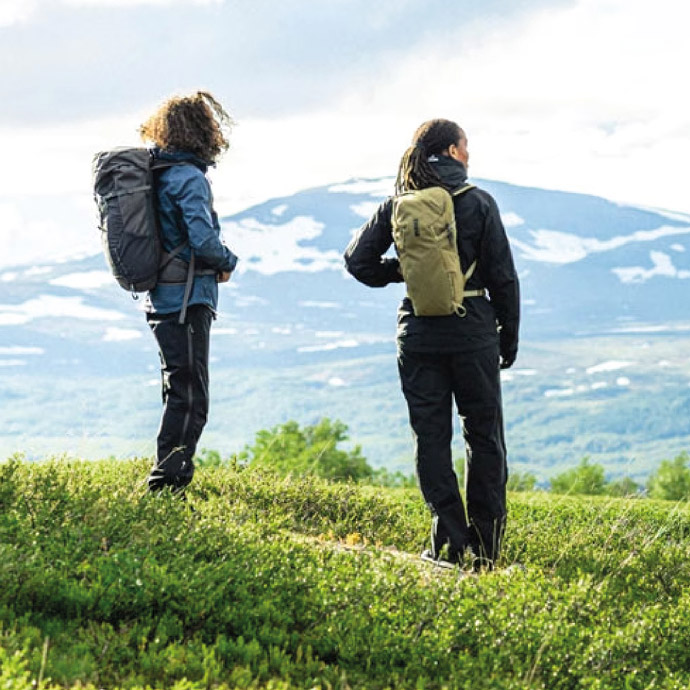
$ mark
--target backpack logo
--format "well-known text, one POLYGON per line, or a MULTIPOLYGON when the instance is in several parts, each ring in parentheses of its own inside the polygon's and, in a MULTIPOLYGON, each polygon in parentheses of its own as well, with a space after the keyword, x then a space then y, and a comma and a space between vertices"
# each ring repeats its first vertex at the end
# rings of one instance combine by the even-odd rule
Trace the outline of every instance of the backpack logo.
MULTIPOLYGON (((441 316, 455 314, 463 316, 467 313, 462 301, 465 297, 484 296, 485 290, 465 291, 465 284, 476 268, 476 261, 472 263, 467 272, 463 272, 457 247, 457 233, 452 195, 442 187, 431 187, 425 189, 406 192, 394 198, 392 217, 392 234, 399 258, 401 270, 415 314, 419 316, 441 316)), ((475 185, 467 185, 452 194, 456 196, 470 190, 475 185)))

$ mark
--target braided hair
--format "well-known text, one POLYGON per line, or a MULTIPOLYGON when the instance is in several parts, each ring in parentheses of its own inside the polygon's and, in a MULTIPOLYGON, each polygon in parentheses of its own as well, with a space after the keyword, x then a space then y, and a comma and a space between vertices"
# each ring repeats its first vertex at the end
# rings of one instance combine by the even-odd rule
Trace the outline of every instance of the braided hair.
POLYGON ((396 194, 436 186, 444 187, 450 191, 450 187, 442 181, 428 160, 430 156, 440 154, 445 151, 453 144, 457 145, 462 137, 462 131, 457 123, 444 119, 434 119, 423 123, 416 131, 412 140, 412 144, 404 153, 400 162, 395 187, 396 194))

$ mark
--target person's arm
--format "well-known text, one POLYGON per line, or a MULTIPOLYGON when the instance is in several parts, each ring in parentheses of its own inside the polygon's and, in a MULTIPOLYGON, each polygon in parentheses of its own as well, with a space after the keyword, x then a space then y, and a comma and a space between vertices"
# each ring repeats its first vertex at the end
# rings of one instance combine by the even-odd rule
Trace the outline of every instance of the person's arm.
POLYGON ((479 262, 498 321, 501 363, 501 368, 509 368, 517 357, 519 335, 520 305, 519 279, 514 264, 510 245, 496 203, 490 195, 486 194, 487 207, 481 244, 479 262))
POLYGON ((347 271, 359 281, 371 287, 382 287, 391 283, 404 282, 397 258, 383 258, 393 242, 391 223, 392 198, 382 203, 369 221, 361 227, 346 249, 344 256, 347 271))
POLYGON ((184 224, 188 232, 190 247, 194 250, 195 256, 210 268, 215 269, 220 273, 230 273, 235 269, 238 259, 220 240, 218 223, 215 214, 212 209, 212 200, 210 186, 202 173, 188 176, 181 185, 177 199, 184 224))

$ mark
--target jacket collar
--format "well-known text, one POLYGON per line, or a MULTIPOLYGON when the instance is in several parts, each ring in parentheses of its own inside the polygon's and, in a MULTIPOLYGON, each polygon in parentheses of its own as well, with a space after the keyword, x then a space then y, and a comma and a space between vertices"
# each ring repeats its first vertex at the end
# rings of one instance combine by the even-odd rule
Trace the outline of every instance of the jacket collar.
POLYGON ((191 163, 197 167, 205 174, 209 166, 213 164, 200 158, 191 152, 162 149, 158 147, 153 147, 151 150, 154 158, 165 161, 183 162, 187 162, 191 163))
POLYGON ((456 189, 463 186, 467 181, 467 169, 463 163, 447 156, 441 155, 429 157, 429 162, 444 183, 448 184, 451 188, 456 189))

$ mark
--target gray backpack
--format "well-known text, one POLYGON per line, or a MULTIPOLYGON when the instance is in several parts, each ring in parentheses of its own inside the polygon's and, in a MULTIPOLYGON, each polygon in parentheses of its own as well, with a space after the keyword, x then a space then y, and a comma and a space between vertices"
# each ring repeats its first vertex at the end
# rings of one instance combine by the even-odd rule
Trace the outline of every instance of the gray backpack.
MULTIPOLYGON (((150 151, 144 148, 130 148, 123 147, 95 154, 93 161, 94 194, 98 209, 103 250, 114 276, 121 287, 133 293, 143 292, 153 289, 157 282, 163 253, 154 198, 154 168, 158 167, 150 151)), ((169 167, 167 163, 159 167, 169 167)))
POLYGON ((186 307, 191 291, 194 275, 216 274, 211 270, 196 270, 193 249, 190 264, 177 256, 188 244, 187 240, 169 252, 163 251, 155 202, 155 172, 169 167, 189 163, 156 160, 148 149, 121 147, 96 154, 93 159, 94 198, 97 204, 103 249, 114 276, 120 286, 134 294, 151 290, 159 283, 186 284, 183 306, 180 316, 180 324, 184 321, 186 307))

